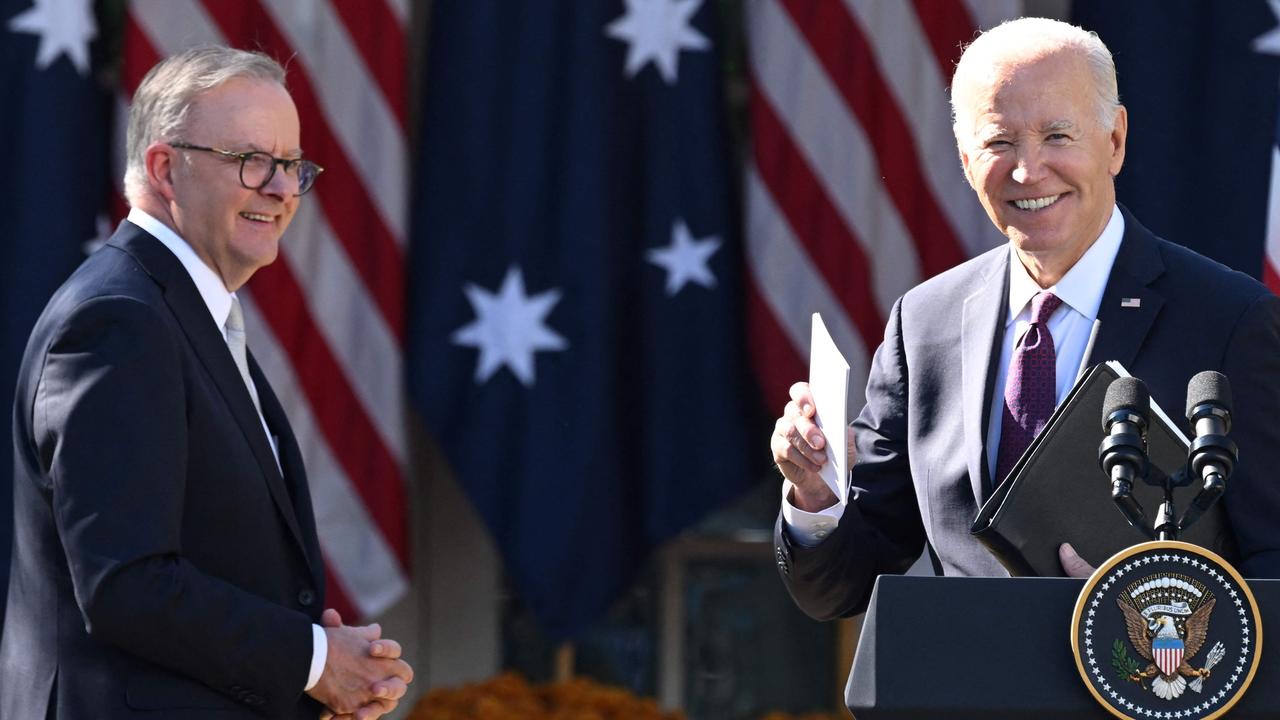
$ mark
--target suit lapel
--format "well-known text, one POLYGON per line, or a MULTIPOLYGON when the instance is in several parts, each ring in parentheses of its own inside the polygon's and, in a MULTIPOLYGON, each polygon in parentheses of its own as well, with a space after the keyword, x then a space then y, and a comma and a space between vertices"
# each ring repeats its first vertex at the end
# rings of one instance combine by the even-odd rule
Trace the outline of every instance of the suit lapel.
POLYGON ((301 546, 305 548, 293 506, 251 397, 219 329, 212 319, 208 309, 186 270, 167 248, 140 228, 125 221, 109 243, 132 255, 150 276, 163 287, 165 300, 194 349, 197 358, 209 373, 245 437, 266 480, 271 495, 287 525, 301 546))
POLYGON ((250 351, 248 358, 250 373, 258 391, 264 417, 272 433, 276 435, 280 464, 284 474, 284 482, 297 522, 291 526, 299 540, 315 580, 315 587, 324 588, 324 568, 316 532, 314 512, 301 453, 285 412, 266 377, 250 351))
POLYGON ((992 258, 981 271, 978 290, 965 299, 962 314, 961 343, 963 422, 969 474, 975 499, 979 504, 986 495, 984 488, 990 487, 987 453, 987 431, 996 365, 993 361, 998 355, 1002 341, 1007 310, 1009 252, 1006 247, 992 253, 992 258))
POLYGON ((1164 302, 1164 296, 1148 286, 1164 272, 1164 266, 1154 236, 1125 209, 1121 208, 1125 221, 1125 233, 1098 311, 1098 329, 1086 364, 1090 366, 1114 359, 1130 369, 1164 302))

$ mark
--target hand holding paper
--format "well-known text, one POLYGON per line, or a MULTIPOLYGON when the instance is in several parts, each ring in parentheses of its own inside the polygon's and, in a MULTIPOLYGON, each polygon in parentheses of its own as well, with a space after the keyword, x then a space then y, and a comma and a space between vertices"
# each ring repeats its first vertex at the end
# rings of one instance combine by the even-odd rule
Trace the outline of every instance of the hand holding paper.
POLYGON ((771 443, 773 457, 783 475, 796 487, 791 501, 800 509, 815 512, 847 499, 847 484, 843 481, 852 462, 851 431, 847 430, 846 411, 848 368, 827 333, 816 313, 814 319, 813 364, 810 375, 815 385, 804 382, 795 383, 790 390, 791 400, 777 421, 771 443), (823 426, 834 429, 845 427, 829 434, 823 433, 823 426), (823 408, 821 416, 816 412, 816 408, 823 408))
POLYGON ((815 418, 827 441, 826 446, 828 461, 821 469, 822 478, 841 503, 847 502, 848 497, 847 408, 849 365, 835 344, 818 313, 814 313, 812 319, 809 386, 816 406, 820 411, 815 418))

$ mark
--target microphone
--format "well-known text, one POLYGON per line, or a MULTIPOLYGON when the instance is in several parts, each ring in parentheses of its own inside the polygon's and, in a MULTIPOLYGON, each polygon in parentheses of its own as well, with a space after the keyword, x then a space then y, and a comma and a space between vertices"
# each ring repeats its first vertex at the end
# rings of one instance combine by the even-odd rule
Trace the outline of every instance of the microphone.
POLYGON ((1184 529, 1192 524, 1219 499, 1238 459, 1237 446, 1226 436, 1230 432, 1232 399, 1229 381, 1223 374, 1213 371, 1204 371, 1194 376, 1189 382, 1187 392, 1186 416, 1194 427, 1196 437, 1189 447, 1188 466, 1193 479, 1201 480, 1202 488, 1184 514, 1178 525, 1184 529))
POLYGON ((1099 464, 1112 483, 1112 497, 1129 523, 1149 537, 1154 537, 1154 530, 1145 518, 1142 508, 1131 492, 1136 479, 1146 479, 1148 472, 1148 463, 1145 434, 1147 429, 1150 400, 1148 389, 1142 381, 1133 377, 1120 377, 1108 386, 1103 405, 1102 426, 1106 435, 1099 448, 1099 464))

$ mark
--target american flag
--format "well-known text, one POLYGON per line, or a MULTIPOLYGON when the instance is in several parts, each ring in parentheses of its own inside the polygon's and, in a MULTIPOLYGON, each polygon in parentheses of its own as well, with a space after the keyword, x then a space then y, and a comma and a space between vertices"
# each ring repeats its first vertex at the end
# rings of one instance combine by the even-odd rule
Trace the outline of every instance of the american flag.
MULTIPOLYGON (((163 57, 197 44, 223 44, 266 52, 287 67, 289 88, 299 110, 305 154, 327 170, 301 206, 282 242, 280 259, 257 273, 241 296, 248 326, 249 345, 287 411, 305 459, 329 581, 327 603, 351 619, 378 615, 404 594, 408 587, 405 473, 407 448, 403 387, 404 299, 407 228, 407 54, 408 0, 322 1, 270 0, 134 0, 128 5, 122 71, 121 112, 147 70, 163 57)), ((118 152, 123 155, 123 123, 119 123, 118 152)))
POLYGON ((749 276, 748 313, 753 358, 769 404, 781 406, 790 383, 806 376, 810 313, 818 311, 851 364, 851 387, 864 386, 871 353, 880 343, 890 305, 911 286, 1003 241, 986 216, 963 177, 951 128, 947 89, 962 47, 981 30, 1020 14, 1020 0, 912 0, 751 0, 747 7, 752 148, 745 184, 749 276))

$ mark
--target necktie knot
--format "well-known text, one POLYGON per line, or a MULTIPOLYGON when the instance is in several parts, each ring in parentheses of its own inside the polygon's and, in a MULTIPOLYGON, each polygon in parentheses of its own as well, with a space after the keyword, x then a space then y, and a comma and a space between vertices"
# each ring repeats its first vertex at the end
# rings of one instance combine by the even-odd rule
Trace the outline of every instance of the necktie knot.
POLYGON ((243 313, 239 300, 233 295, 231 298, 231 308, 225 323, 226 331, 243 333, 245 332, 243 313))
POLYGON ((260 401, 254 384, 251 378, 247 361, 247 348, 243 312, 240 301, 232 294, 230 311, 225 322, 226 336, 226 341, 232 357, 249 393, 255 407, 261 412, 260 401))
POLYGON ((1033 324, 1044 324, 1057 308, 1062 304, 1062 300, 1052 293, 1045 293, 1040 293, 1033 297, 1031 315, 1033 324))

